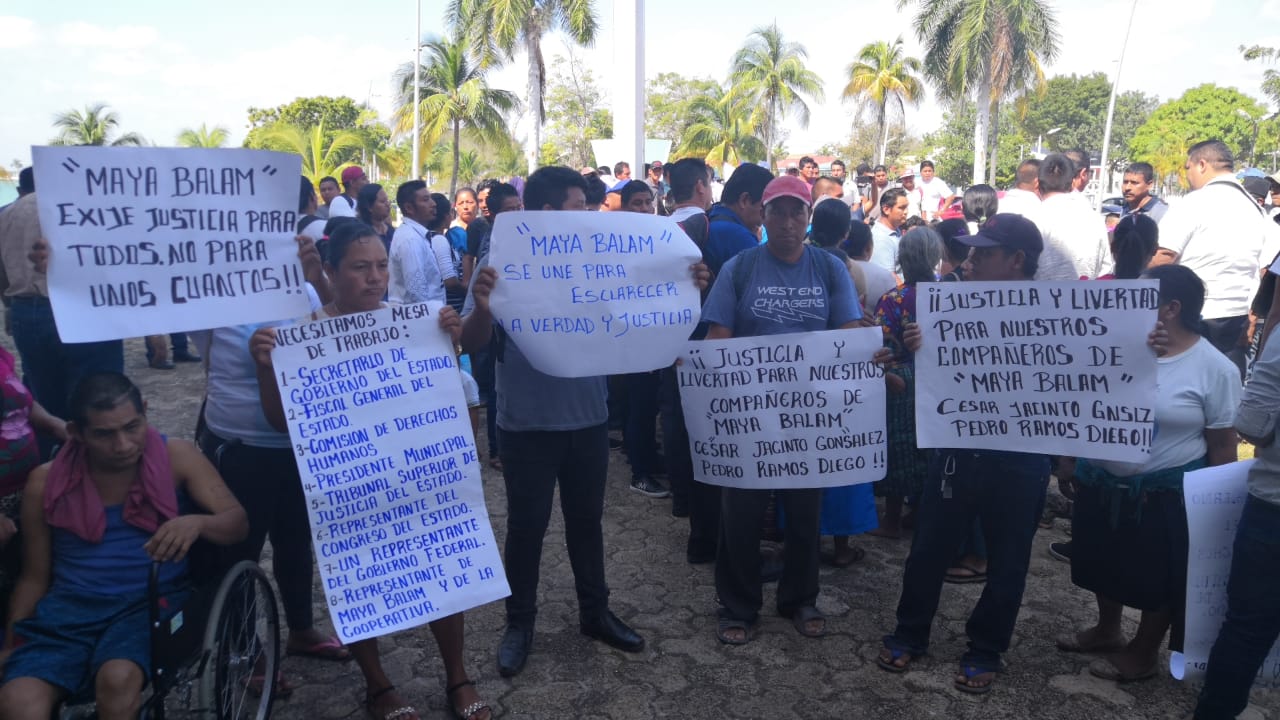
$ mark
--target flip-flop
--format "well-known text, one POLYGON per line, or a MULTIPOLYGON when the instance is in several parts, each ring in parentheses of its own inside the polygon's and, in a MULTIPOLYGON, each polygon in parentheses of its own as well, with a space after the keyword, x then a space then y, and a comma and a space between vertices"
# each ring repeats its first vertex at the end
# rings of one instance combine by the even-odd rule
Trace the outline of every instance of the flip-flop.
POLYGON ((398 720, 401 718, 418 717, 416 710, 412 705, 407 705, 395 708, 380 717, 374 713, 373 706, 374 702, 379 698, 395 690, 395 685, 389 685, 373 693, 366 693, 365 706, 366 714, 373 720, 398 720))
POLYGON ((826 617, 812 605, 807 605, 799 608, 791 615, 791 622, 798 633, 805 637, 814 639, 824 637, 826 630, 826 617), (821 621, 822 625, 820 629, 814 630, 809 627, 809 623, 815 621, 821 621))
POLYGON ((956 689, 969 694, 980 695, 990 692, 995 683, 998 671, 967 664, 961 664, 961 670, 962 680, 957 678, 953 683, 956 689), (991 680, 984 685, 975 686, 968 684, 980 676, 988 674, 992 676, 991 680))
POLYGON ((718 618, 716 634, 718 640, 723 644, 736 646, 745 645, 751 641, 754 625, 743 621, 730 618, 718 618), (740 630, 744 633, 742 638, 731 637, 728 633, 735 630, 740 630))
POLYGON ((904 674, 919 656, 912 653, 904 647, 898 645, 886 636, 882 650, 889 650, 890 656, 887 661, 881 653, 877 655, 877 664, 880 669, 896 674, 904 674), (905 662, 900 665, 895 663, 905 658, 905 662))
POLYGON ((1126 675, 1109 660, 1104 658, 1093 661, 1088 668, 1091 674, 1098 678, 1123 684, 1141 682, 1155 677, 1158 673, 1158 663, 1135 675, 1126 675))
POLYGON ((290 656, 296 656, 336 662, 345 662, 353 658, 350 652, 336 637, 328 637, 326 639, 308 646, 302 647, 286 648, 286 654, 290 656))
POLYGON ((492 718, 492 707, 487 703, 482 700, 478 700, 460 710, 452 704, 452 697, 454 693, 464 687, 470 686, 474 687, 475 683, 471 680, 465 680, 446 688, 446 698, 450 704, 450 708, 455 716, 460 720, 469 720, 474 716, 485 710, 489 710, 492 718))
POLYGON ((944 581, 953 584, 966 584, 983 583, 987 581, 987 573, 981 571, 967 564, 960 564, 950 568, 944 576, 944 581), (967 575, 954 573, 957 570, 962 570, 972 574, 967 575))
POLYGON ((847 567, 857 563, 865 558, 866 552, 863 548, 855 546, 850 546, 848 559, 842 559, 834 553, 829 554, 823 553, 823 560, 833 566, 840 568, 847 567))
POLYGON ((1072 632, 1058 636, 1055 640, 1055 644, 1058 650, 1065 652, 1080 653, 1100 653, 1115 652, 1123 649, 1126 644, 1122 641, 1091 646, 1086 646, 1080 643, 1079 638, 1080 633, 1072 632))

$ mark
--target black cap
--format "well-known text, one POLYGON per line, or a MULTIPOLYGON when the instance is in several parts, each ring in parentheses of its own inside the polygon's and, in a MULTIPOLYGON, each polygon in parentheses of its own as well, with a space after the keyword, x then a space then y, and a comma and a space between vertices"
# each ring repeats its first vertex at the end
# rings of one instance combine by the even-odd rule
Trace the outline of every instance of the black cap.
POLYGON ((955 237, 958 242, 974 247, 1001 247, 1012 251, 1039 252, 1043 251, 1043 238, 1037 226, 1031 221, 1020 215, 1009 213, 1002 213, 992 217, 980 227, 977 234, 955 237))
POLYGON ((1254 197, 1260 199, 1265 199, 1270 192, 1271 182, 1267 177, 1247 177, 1242 180, 1242 184, 1246 190, 1254 197))

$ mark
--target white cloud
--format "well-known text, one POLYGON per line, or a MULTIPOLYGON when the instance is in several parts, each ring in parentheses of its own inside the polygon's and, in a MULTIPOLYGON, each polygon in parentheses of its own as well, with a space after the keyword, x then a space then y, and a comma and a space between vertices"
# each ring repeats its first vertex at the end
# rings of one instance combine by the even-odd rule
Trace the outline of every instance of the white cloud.
POLYGON ((14 16, 0 16, 0 49, 13 49, 33 46, 40 36, 33 20, 14 16))
POLYGON ((98 48, 116 50, 131 50, 145 48, 155 44, 159 37, 156 27, 143 25, 121 25, 113 27, 100 26, 85 22, 76 22, 62 25, 57 29, 56 42, 61 46, 75 48, 98 48))

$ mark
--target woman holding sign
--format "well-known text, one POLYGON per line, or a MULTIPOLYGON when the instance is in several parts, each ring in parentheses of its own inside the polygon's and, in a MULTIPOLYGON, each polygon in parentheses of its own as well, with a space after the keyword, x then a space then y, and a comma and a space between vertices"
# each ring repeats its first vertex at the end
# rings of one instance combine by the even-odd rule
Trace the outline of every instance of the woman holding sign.
MULTIPOLYGON (((333 300, 311 314, 311 320, 370 312, 382 308, 388 282, 388 260, 386 250, 376 232, 364 223, 347 223, 337 229, 329 241, 324 269, 331 279, 333 300)), ((463 659, 464 635, 464 616, 459 613, 430 623, 446 669, 446 696, 455 714, 464 720, 484 720, 491 717, 490 707, 481 700, 468 676, 463 659)), ((365 677, 366 685, 366 709, 375 720, 415 720, 419 715, 398 693, 384 672, 376 638, 351 643, 350 650, 365 677)), ((275 343, 274 330, 264 329, 255 333, 250 340, 250 350, 257 364, 260 396, 265 416, 277 430, 284 431, 287 425, 271 359, 275 343)), ((461 328, 458 314, 446 306, 439 312, 440 327, 451 334, 456 344, 461 328)))
POLYGON ((1160 645, 1172 625, 1171 648, 1181 648, 1188 549, 1187 518, 1183 498, 1183 474, 1200 468, 1230 463, 1237 460, 1237 437, 1232 425, 1241 390, 1237 368, 1197 331, 1206 288, 1189 268, 1171 265, 1149 269, 1142 277, 1159 281, 1159 318, 1168 333, 1167 354, 1157 360, 1158 386, 1154 420, 1156 433, 1149 460, 1141 465, 1080 459, 1075 473, 1079 488, 1073 517, 1072 582, 1096 594, 1100 619, 1093 628, 1059 637, 1056 644, 1062 651, 1109 653, 1088 667, 1094 676, 1123 683, 1144 680, 1157 675, 1160 645), (1126 644, 1120 625, 1124 606, 1143 610, 1135 637, 1126 644))

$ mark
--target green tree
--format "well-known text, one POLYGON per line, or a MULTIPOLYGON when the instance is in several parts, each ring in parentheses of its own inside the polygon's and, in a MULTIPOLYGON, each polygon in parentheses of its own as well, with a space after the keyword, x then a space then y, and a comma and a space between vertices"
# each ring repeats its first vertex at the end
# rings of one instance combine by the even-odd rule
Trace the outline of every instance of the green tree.
POLYGON ((86 106, 83 110, 74 109, 55 115, 53 126, 60 132, 51 142, 52 145, 124 146, 141 146, 146 144, 146 140, 139 134, 131 132, 118 135, 120 123, 119 116, 104 103, 97 103, 86 106))
POLYGON ((647 86, 646 137, 667 139, 677 144, 684 136, 686 129, 699 119, 691 109, 693 102, 699 98, 718 97, 723 92, 719 83, 709 78, 691 78, 675 73, 662 73, 649 81, 647 86))
POLYGON ((593 0, 450 0, 446 14, 447 20, 459 37, 469 38, 483 66, 487 67, 513 58, 517 51, 522 51, 528 60, 527 107, 532 115, 533 129, 530 149, 542 147, 542 127, 546 120, 544 97, 546 92, 547 76, 542 44, 544 36, 557 30, 563 31, 575 43, 586 47, 594 43, 598 29, 598 20, 593 0))
MULTIPOLYGON (((974 162, 973 138, 978 106, 967 103, 955 105, 943 115, 943 124, 936 131, 925 136, 922 145, 928 158, 935 162, 938 175, 954 188, 962 188, 972 184, 971 170, 974 162)), ((1013 183, 1017 166, 1033 146, 1035 138, 1029 138, 1018 129, 1017 117, 1019 112, 1015 102, 1010 101, 999 105, 1000 123, 1009 130, 997 135, 996 158, 996 186, 1007 187, 1013 183)))
MULTIPOLYGON (((1104 135, 1106 111, 1111 90, 1110 81, 1102 72, 1085 75, 1057 76, 1047 80, 1044 94, 1033 102, 1026 103, 1026 111, 1020 122, 1025 135, 1034 137, 1059 127, 1058 132, 1045 138, 1046 146, 1054 151, 1079 148, 1088 151, 1100 151, 1104 135)), ((1139 126, 1145 122, 1158 104, 1158 100, 1139 91, 1130 91, 1117 96, 1109 155, 1122 165, 1127 158, 1129 142, 1139 126)))
POLYGON ((757 162, 767 156, 768 147, 756 134, 754 116, 747 97, 727 92, 717 85, 713 93, 691 100, 689 111, 695 119, 685 130, 676 149, 676 155, 700 157, 715 168, 726 164, 737 165, 743 162, 757 162))
POLYGON ((219 126, 210 129, 204 123, 198 128, 185 128, 177 135, 176 144, 181 147, 194 148, 221 148, 225 146, 229 138, 229 132, 225 127, 219 126))
MULTIPOLYGON (((972 177, 974 183, 982 182, 986 172, 988 139, 991 132, 992 108, 1021 89, 1043 83, 1042 63, 1052 62, 1058 52, 1058 22, 1048 0, 919 0, 919 7, 913 23, 916 34, 925 49, 924 66, 926 76, 933 82, 944 99, 959 103, 971 95, 976 103, 973 145, 975 149, 972 177)), ((912 0, 896 0, 900 11, 912 0)))
POLYGON ((243 147, 267 149, 261 138, 268 128, 283 124, 301 128, 306 132, 317 127, 323 127, 322 145, 328 147, 339 133, 354 132, 360 137, 360 144, 343 149, 342 162, 355 162, 363 156, 379 153, 389 147, 390 129, 379 121, 376 112, 360 105, 348 97, 317 96, 313 97, 300 97, 291 102, 271 108, 248 108, 249 130, 243 143, 243 147))
POLYGON ((311 128, 303 128, 283 122, 278 122, 262 129, 259 139, 262 148, 298 154, 302 159, 302 175, 318 185, 320 179, 326 176, 338 176, 344 168, 354 164, 350 159, 351 151, 359 149, 365 138, 353 130, 345 130, 334 134, 332 140, 326 141, 326 132, 323 122, 311 128))
POLYGON ((778 126, 785 117, 794 115, 801 127, 807 127, 811 115, 805 97, 820 103, 824 96, 821 78, 805 66, 808 51, 799 43, 786 41, 776 23, 769 26, 755 28, 732 59, 729 79, 731 92, 747 98, 754 111, 753 124, 760 128, 767 150, 766 159, 772 169, 775 144, 779 143, 778 126))
POLYGON ((1181 97, 1158 107, 1135 133, 1130 143, 1130 154, 1133 159, 1150 162, 1165 179, 1176 174, 1184 185, 1182 170, 1187 148, 1199 141, 1214 139, 1222 140, 1238 158, 1252 152, 1254 124, 1248 117, 1261 117, 1267 109, 1255 99, 1233 88, 1225 88, 1209 83, 1186 91, 1181 97))
MULTIPOLYGON (((453 155, 449 194, 451 198, 457 187, 461 135, 464 130, 476 137, 488 142, 499 142, 507 137, 505 115, 517 106, 518 100, 512 92, 491 88, 487 83, 485 72, 471 56, 467 44, 459 39, 436 39, 429 40, 424 46, 428 59, 419 69, 419 105, 421 141, 423 147, 433 147, 446 132, 450 132, 453 155)), ((397 131, 413 133, 414 68, 412 63, 406 63, 397 70, 395 77, 397 92, 395 117, 397 131)))
POLYGON ((611 138, 613 134, 612 113, 606 108, 606 99, 593 74, 580 58, 570 52, 569 57, 554 56, 552 64, 555 69, 547 88, 546 99, 551 111, 547 116, 547 130, 543 146, 552 145, 556 162, 574 167, 595 166, 591 140, 611 138))
POLYGON ((905 121, 905 104, 917 105, 924 94, 923 84, 918 76, 923 66, 918 59, 905 55, 901 35, 892 43, 879 41, 867 44, 859 52, 856 60, 847 67, 848 81, 842 95, 843 99, 856 101, 873 113, 879 132, 877 163, 885 163, 888 141, 890 111, 896 108, 898 117, 905 121))

